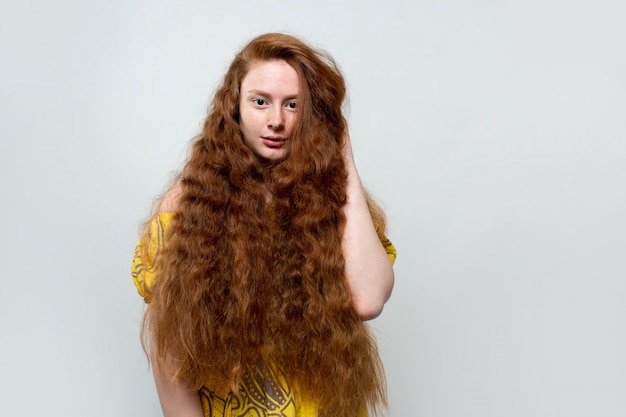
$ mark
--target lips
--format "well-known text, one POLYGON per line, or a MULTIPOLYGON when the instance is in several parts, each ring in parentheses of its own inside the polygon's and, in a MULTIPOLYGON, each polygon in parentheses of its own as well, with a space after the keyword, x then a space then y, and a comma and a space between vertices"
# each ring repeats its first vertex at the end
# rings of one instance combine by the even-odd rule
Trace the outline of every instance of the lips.
POLYGON ((288 138, 276 136, 266 136, 261 138, 265 146, 272 148, 279 148, 283 146, 286 142, 288 138))

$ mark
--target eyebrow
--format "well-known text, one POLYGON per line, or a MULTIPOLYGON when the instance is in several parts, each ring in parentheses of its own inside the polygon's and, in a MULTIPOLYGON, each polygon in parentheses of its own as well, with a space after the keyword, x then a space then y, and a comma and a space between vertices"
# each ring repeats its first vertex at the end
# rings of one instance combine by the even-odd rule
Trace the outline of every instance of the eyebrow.
MULTIPOLYGON (((261 90, 253 89, 247 91, 247 94, 251 94, 264 96, 267 97, 271 97, 271 94, 268 93, 261 90)), ((297 99, 299 95, 295 94, 293 95, 289 95, 285 97, 285 100, 297 99)))

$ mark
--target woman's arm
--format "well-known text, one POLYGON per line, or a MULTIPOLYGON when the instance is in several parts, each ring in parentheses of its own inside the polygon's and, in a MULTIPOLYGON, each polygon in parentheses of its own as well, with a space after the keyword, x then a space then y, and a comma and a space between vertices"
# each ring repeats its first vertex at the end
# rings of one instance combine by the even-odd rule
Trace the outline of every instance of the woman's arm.
POLYGON ((204 414, 198 393, 189 389, 185 383, 178 379, 173 379, 169 373, 154 366, 152 371, 159 396, 164 417, 204 417, 204 414))
POLYGON ((198 392, 189 389, 185 383, 178 379, 173 379, 169 372, 158 368, 155 363, 153 366, 153 373, 158 394, 164 417, 204 417, 202 406, 198 392))
MULTIPOLYGON (((164 417, 204 417, 201 402, 197 391, 192 390, 182 381, 173 377, 168 370, 161 368, 154 358, 152 359, 153 374, 164 417)), ((178 211, 179 201, 182 192, 182 188, 179 182, 176 182, 166 193, 160 203, 158 211, 166 213, 174 213, 178 211)), ((155 347, 155 342, 150 344, 155 347)))
POLYGON ((352 294, 355 310, 365 320, 373 319, 381 313, 384 305, 391 293, 394 281, 394 274, 392 266, 376 232, 368 207, 361 181, 355 166, 349 134, 346 130, 344 137, 344 154, 348 171, 347 190, 347 201, 343 209, 347 220, 342 239, 342 248, 345 260, 345 268, 348 282, 352 294))
POLYGON ((177 180, 168 190, 163 197, 159 204, 158 211, 165 213, 174 213, 178 211, 179 201, 182 194, 182 184, 177 180))
MULTIPOLYGON (((163 369, 153 356, 152 365, 154 379, 164 417, 204 417, 202 406, 198 392, 192 390, 182 381, 173 377, 167 369, 163 369)), ((150 344, 154 347, 154 342, 150 344)))

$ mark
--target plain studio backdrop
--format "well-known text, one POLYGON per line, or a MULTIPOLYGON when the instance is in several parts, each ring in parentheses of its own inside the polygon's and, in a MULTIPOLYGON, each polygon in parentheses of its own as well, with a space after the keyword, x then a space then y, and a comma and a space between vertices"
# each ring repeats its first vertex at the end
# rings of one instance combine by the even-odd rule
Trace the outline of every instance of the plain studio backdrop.
POLYGON ((199 131, 210 97, 236 51, 255 35, 274 30, 298 35, 333 54, 346 76, 350 94, 350 127, 359 171, 365 184, 386 206, 390 221, 389 236, 398 248, 395 290, 382 315, 373 322, 387 371, 391 416, 456 417, 556 417, 626 417, 626 111, 625 8, 623 1, 410 1, 93 1, 4 1, 0 7, 0 219, 0 416, 156 416, 161 413, 149 369, 139 343, 139 323, 144 306, 131 283, 129 264, 140 224, 149 214, 151 203, 186 156, 189 140, 199 131))

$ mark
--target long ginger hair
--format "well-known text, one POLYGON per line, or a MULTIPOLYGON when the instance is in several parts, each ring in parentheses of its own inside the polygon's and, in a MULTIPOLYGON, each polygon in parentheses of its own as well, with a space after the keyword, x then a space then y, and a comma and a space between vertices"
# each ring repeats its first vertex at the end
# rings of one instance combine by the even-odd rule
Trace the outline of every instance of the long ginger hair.
MULTIPOLYGON (((365 406, 377 413, 386 403, 384 376, 375 341, 368 328, 355 312, 345 275, 341 243, 345 219, 342 206, 345 202, 347 173, 342 151, 346 123, 342 111, 346 90, 344 80, 332 58, 285 34, 266 34, 253 39, 234 59, 215 95, 202 131, 192 144, 191 154, 178 179, 182 190, 158 267, 158 273, 144 321, 144 339, 149 335, 152 360, 194 388, 229 387, 236 393, 247 368, 261 361, 276 365, 304 392, 319 402, 323 416, 352 417, 365 406), (287 156, 282 160, 270 163, 260 161, 245 144, 239 124, 240 85, 254 62, 276 59, 286 61, 298 74, 300 87, 295 125, 289 138, 287 156)), ((385 226, 383 211, 368 198, 371 213, 382 237, 385 226)))

